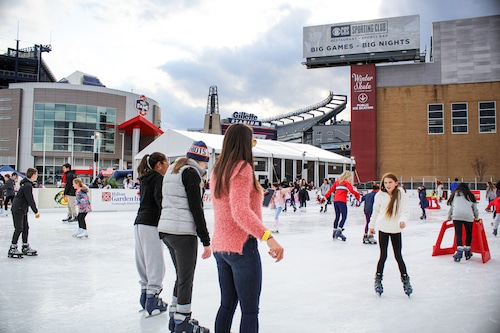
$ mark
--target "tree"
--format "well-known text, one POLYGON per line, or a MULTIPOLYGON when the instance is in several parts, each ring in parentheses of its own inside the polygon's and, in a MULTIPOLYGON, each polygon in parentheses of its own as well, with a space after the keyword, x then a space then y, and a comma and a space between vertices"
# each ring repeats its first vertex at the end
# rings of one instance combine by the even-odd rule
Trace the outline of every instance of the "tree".
POLYGON ((483 181, 483 178, 487 169, 488 165, 487 161, 482 157, 476 157, 472 163, 471 164, 472 167, 475 173, 478 178, 478 181, 481 182, 483 181))

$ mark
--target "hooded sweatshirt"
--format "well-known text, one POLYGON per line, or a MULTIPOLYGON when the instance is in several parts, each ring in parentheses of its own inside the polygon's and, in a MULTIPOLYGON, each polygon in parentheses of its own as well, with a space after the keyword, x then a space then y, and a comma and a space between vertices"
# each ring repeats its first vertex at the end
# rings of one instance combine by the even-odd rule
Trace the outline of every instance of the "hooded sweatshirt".
POLYGON ((140 178, 140 204, 134 224, 143 224, 157 227, 161 212, 162 192, 162 185, 163 177, 160 173, 153 171, 146 174, 140 178))

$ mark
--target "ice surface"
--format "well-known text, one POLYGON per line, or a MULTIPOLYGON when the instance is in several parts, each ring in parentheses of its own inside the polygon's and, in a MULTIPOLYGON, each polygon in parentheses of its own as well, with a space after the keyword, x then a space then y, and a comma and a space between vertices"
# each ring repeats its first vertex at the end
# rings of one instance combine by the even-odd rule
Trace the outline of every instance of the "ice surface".
MULTIPOLYGON (((492 214, 484 212, 486 204, 483 199, 478 207, 484 222, 492 258, 484 265, 479 254, 474 254, 472 260, 455 263, 450 255, 432 257, 432 250, 442 223, 446 218, 447 207, 428 211, 428 219, 421 222, 417 198, 411 194, 411 219, 403 233, 403 253, 414 290, 410 299, 404 294, 397 266, 390 248, 384 274, 384 294, 378 298, 373 289, 373 279, 379 252, 378 245, 362 245, 364 218, 362 207, 350 207, 345 233, 347 242, 332 240, 333 207, 328 205, 328 213, 319 213, 319 207, 313 200, 309 201, 306 213, 288 211, 281 214, 280 233, 275 237, 285 247, 285 259, 276 264, 267 254, 267 245, 260 243, 264 274, 260 308, 260 333, 323 332, 500 332, 500 239, 491 235, 492 214)), ((168 332, 168 314, 145 318, 145 312, 138 312, 140 291, 134 258, 133 211, 93 212, 87 216, 89 239, 77 240, 71 236, 78 226, 60 223, 67 213, 64 209, 41 210, 41 218, 36 220, 30 212, 30 243, 40 256, 20 259, 6 258, 13 229, 11 217, 0 217, 0 242, 5 250, 0 256, 0 332, 168 332)), ((206 260, 199 259, 194 283, 193 300, 193 317, 212 330, 219 300, 219 292, 215 259, 211 257, 206 260)), ((169 303, 174 276, 172 264, 166 250, 165 257, 167 271, 162 296, 169 303)), ((263 207, 265 223, 271 228, 274 219, 274 211, 263 207)), ((213 223, 213 211, 208 203, 205 213, 211 230, 213 223)), ((453 233, 450 228, 442 245, 451 245, 453 233)), ((238 333, 240 314, 236 313, 232 331, 238 333)))

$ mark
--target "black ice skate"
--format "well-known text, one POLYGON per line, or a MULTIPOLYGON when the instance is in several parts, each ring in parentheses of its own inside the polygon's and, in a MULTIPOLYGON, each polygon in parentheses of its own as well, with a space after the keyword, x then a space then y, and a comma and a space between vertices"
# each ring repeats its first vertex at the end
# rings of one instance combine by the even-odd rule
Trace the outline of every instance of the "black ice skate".
POLYGON ((22 252, 24 255, 31 256, 36 256, 38 255, 36 250, 32 249, 28 243, 22 245, 22 252))
POLYGON ((464 251, 465 259, 468 260, 473 256, 473 255, 471 251, 471 247, 470 246, 466 246, 464 247, 464 251))
POLYGON ((410 278, 407 274, 403 274, 401 278, 402 284, 403 282, 403 288, 405 293, 409 298, 412 293, 412 287, 410 283, 410 278))
POLYGON ((338 239, 344 241, 346 241, 346 237, 342 234, 343 229, 334 229, 333 238, 334 239, 338 239))
POLYGON ((457 249, 456 253, 453 256, 455 262, 460 262, 463 255, 464 249, 464 247, 460 246, 458 246, 457 249))
POLYGON ((17 245, 12 244, 14 245, 11 245, 9 250, 8 253, 8 257, 11 258, 15 258, 22 259, 23 257, 23 253, 18 251, 17 246, 17 245))
POLYGON ((370 234, 369 236, 368 234, 368 244, 377 244, 377 240, 376 242, 374 235, 370 234))
POLYGON ((162 300, 159 296, 159 292, 155 294, 147 294, 145 306, 145 308, 149 315, 149 317, 152 316, 160 314, 167 311, 168 305, 168 304, 162 300))
POLYGON ((368 234, 364 234, 363 237, 363 244, 369 244, 368 238, 368 234))
POLYGON ((146 289, 142 289, 141 291, 140 300, 140 304, 142 309, 138 311, 140 312, 145 311, 146 307, 146 297, 147 299, 146 293, 146 289))
MULTIPOLYGON (((191 316, 183 316, 186 317, 182 320, 183 319, 174 319, 175 323, 175 333, 182 333, 187 332, 192 333, 190 332, 197 333, 210 333, 210 331, 207 327, 200 326, 198 320, 194 319, 191 319, 191 316)), ((176 316, 180 316, 177 313, 176 316)))
POLYGON ((375 277, 375 281, 374 285, 375 291, 379 296, 381 296, 383 292, 382 277, 383 277, 382 274, 378 273, 377 273, 375 277))

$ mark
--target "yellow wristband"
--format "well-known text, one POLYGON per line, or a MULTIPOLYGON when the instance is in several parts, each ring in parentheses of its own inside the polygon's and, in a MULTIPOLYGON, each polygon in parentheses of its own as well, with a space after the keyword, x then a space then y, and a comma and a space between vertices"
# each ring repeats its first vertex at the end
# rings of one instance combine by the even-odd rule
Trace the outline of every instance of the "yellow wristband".
POLYGON ((271 235, 270 231, 268 230, 266 230, 263 235, 262 238, 263 241, 267 241, 271 235))

